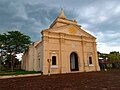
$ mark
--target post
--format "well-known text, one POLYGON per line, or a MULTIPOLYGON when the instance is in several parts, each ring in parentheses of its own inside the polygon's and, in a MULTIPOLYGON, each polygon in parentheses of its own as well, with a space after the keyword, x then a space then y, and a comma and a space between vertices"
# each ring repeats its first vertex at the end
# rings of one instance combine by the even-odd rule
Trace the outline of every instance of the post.
POLYGON ((49 67, 48 65, 48 74, 50 77, 50 68, 51 64, 50 66, 51 59, 47 59, 49 67))
POLYGON ((0 72, 2 69, 1 65, 2 59, 2 49, 0 52, 0 72))

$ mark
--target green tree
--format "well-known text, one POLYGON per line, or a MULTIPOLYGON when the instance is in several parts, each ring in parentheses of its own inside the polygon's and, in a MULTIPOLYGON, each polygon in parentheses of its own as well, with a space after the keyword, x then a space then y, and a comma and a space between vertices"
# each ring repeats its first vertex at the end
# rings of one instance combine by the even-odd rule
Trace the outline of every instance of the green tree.
POLYGON ((113 51, 114 52, 110 52, 109 56, 108 54, 108 59, 112 61, 115 61, 120 60, 120 53, 119 52, 113 51))
POLYGON ((108 60, 112 63, 113 67, 115 67, 120 68, 120 53, 115 51, 111 52, 110 53, 108 56, 108 60))
POLYGON ((27 49, 28 46, 31 42, 31 40, 29 36, 25 35, 22 33, 18 31, 10 31, 6 33, 5 33, 2 35, 0 36, 5 38, 4 39, 0 38, 2 39, 1 43, 4 44, 4 48, 5 46, 4 51, 5 49, 8 55, 9 53, 9 58, 7 58, 11 60, 7 60, 11 62, 11 69, 13 72, 14 66, 14 62, 16 54, 22 53, 25 49, 27 49))
POLYGON ((2 58, 3 54, 3 49, 5 45, 6 37, 5 35, 0 34, 0 72, 1 70, 2 65, 1 65, 3 57, 2 58))

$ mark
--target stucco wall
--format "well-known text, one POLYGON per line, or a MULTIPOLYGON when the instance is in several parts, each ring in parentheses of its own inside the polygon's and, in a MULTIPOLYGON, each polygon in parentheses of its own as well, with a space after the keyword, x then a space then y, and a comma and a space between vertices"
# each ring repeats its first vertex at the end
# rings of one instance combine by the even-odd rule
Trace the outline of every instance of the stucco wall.
POLYGON ((48 72, 49 67, 48 64, 47 59, 51 59, 52 52, 56 53, 57 57, 58 56, 57 60, 58 64, 58 68, 51 68, 51 73, 69 73, 71 72, 70 67, 70 55, 73 51, 74 52, 78 55, 78 60, 79 72, 82 72, 87 71, 85 72, 91 71, 95 71, 99 70, 99 67, 97 63, 97 56, 96 58, 97 53, 96 48, 95 49, 96 45, 95 38, 91 38, 79 36, 69 35, 63 33, 59 33, 43 32, 43 41, 44 51, 43 49, 44 53, 44 63, 43 67, 44 69, 43 71, 46 75, 48 72), (90 55, 92 58, 92 64, 94 65, 89 65, 88 58, 90 55))
POLYGON ((35 62, 36 66, 36 71, 43 71, 43 46, 41 41, 36 47, 36 64, 35 62))

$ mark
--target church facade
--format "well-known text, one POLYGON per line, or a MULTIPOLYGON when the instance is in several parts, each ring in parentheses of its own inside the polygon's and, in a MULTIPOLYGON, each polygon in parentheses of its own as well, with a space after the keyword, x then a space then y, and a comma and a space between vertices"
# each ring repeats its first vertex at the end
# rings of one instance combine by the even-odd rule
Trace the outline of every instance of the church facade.
POLYGON ((67 19, 65 15, 63 10, 62 9, 60 15, 56 18, 52 24, 51 24, 49 29, 44 30, 41 32, 42 36, 42 40, 38 42, 36 42, 32 45, 30 45, 28 50, 25 52, 24 53, 22 63, 22 69, 29 71, 42 71, 44 75, 45 74, 50 74, 48 73, 55 74, 64 73, 81 72, 100 71, 99 65, 98 63, 98 59, 96 45, 96 38, 82 29, 80 25, 77 24, 77 21, 67 19))

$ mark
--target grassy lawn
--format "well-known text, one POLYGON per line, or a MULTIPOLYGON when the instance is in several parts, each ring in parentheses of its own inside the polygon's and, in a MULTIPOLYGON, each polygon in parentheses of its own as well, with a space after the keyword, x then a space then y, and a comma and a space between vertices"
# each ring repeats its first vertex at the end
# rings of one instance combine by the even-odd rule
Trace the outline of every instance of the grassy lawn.
POLYGON ((30 71, 18 70, 14 70, 13 72, 9 71, 2 71, 0 72, 0 76, 4 76, 15 75, 19 75, 32 74, 42 74, 42 72, 40 71, 30 71))

